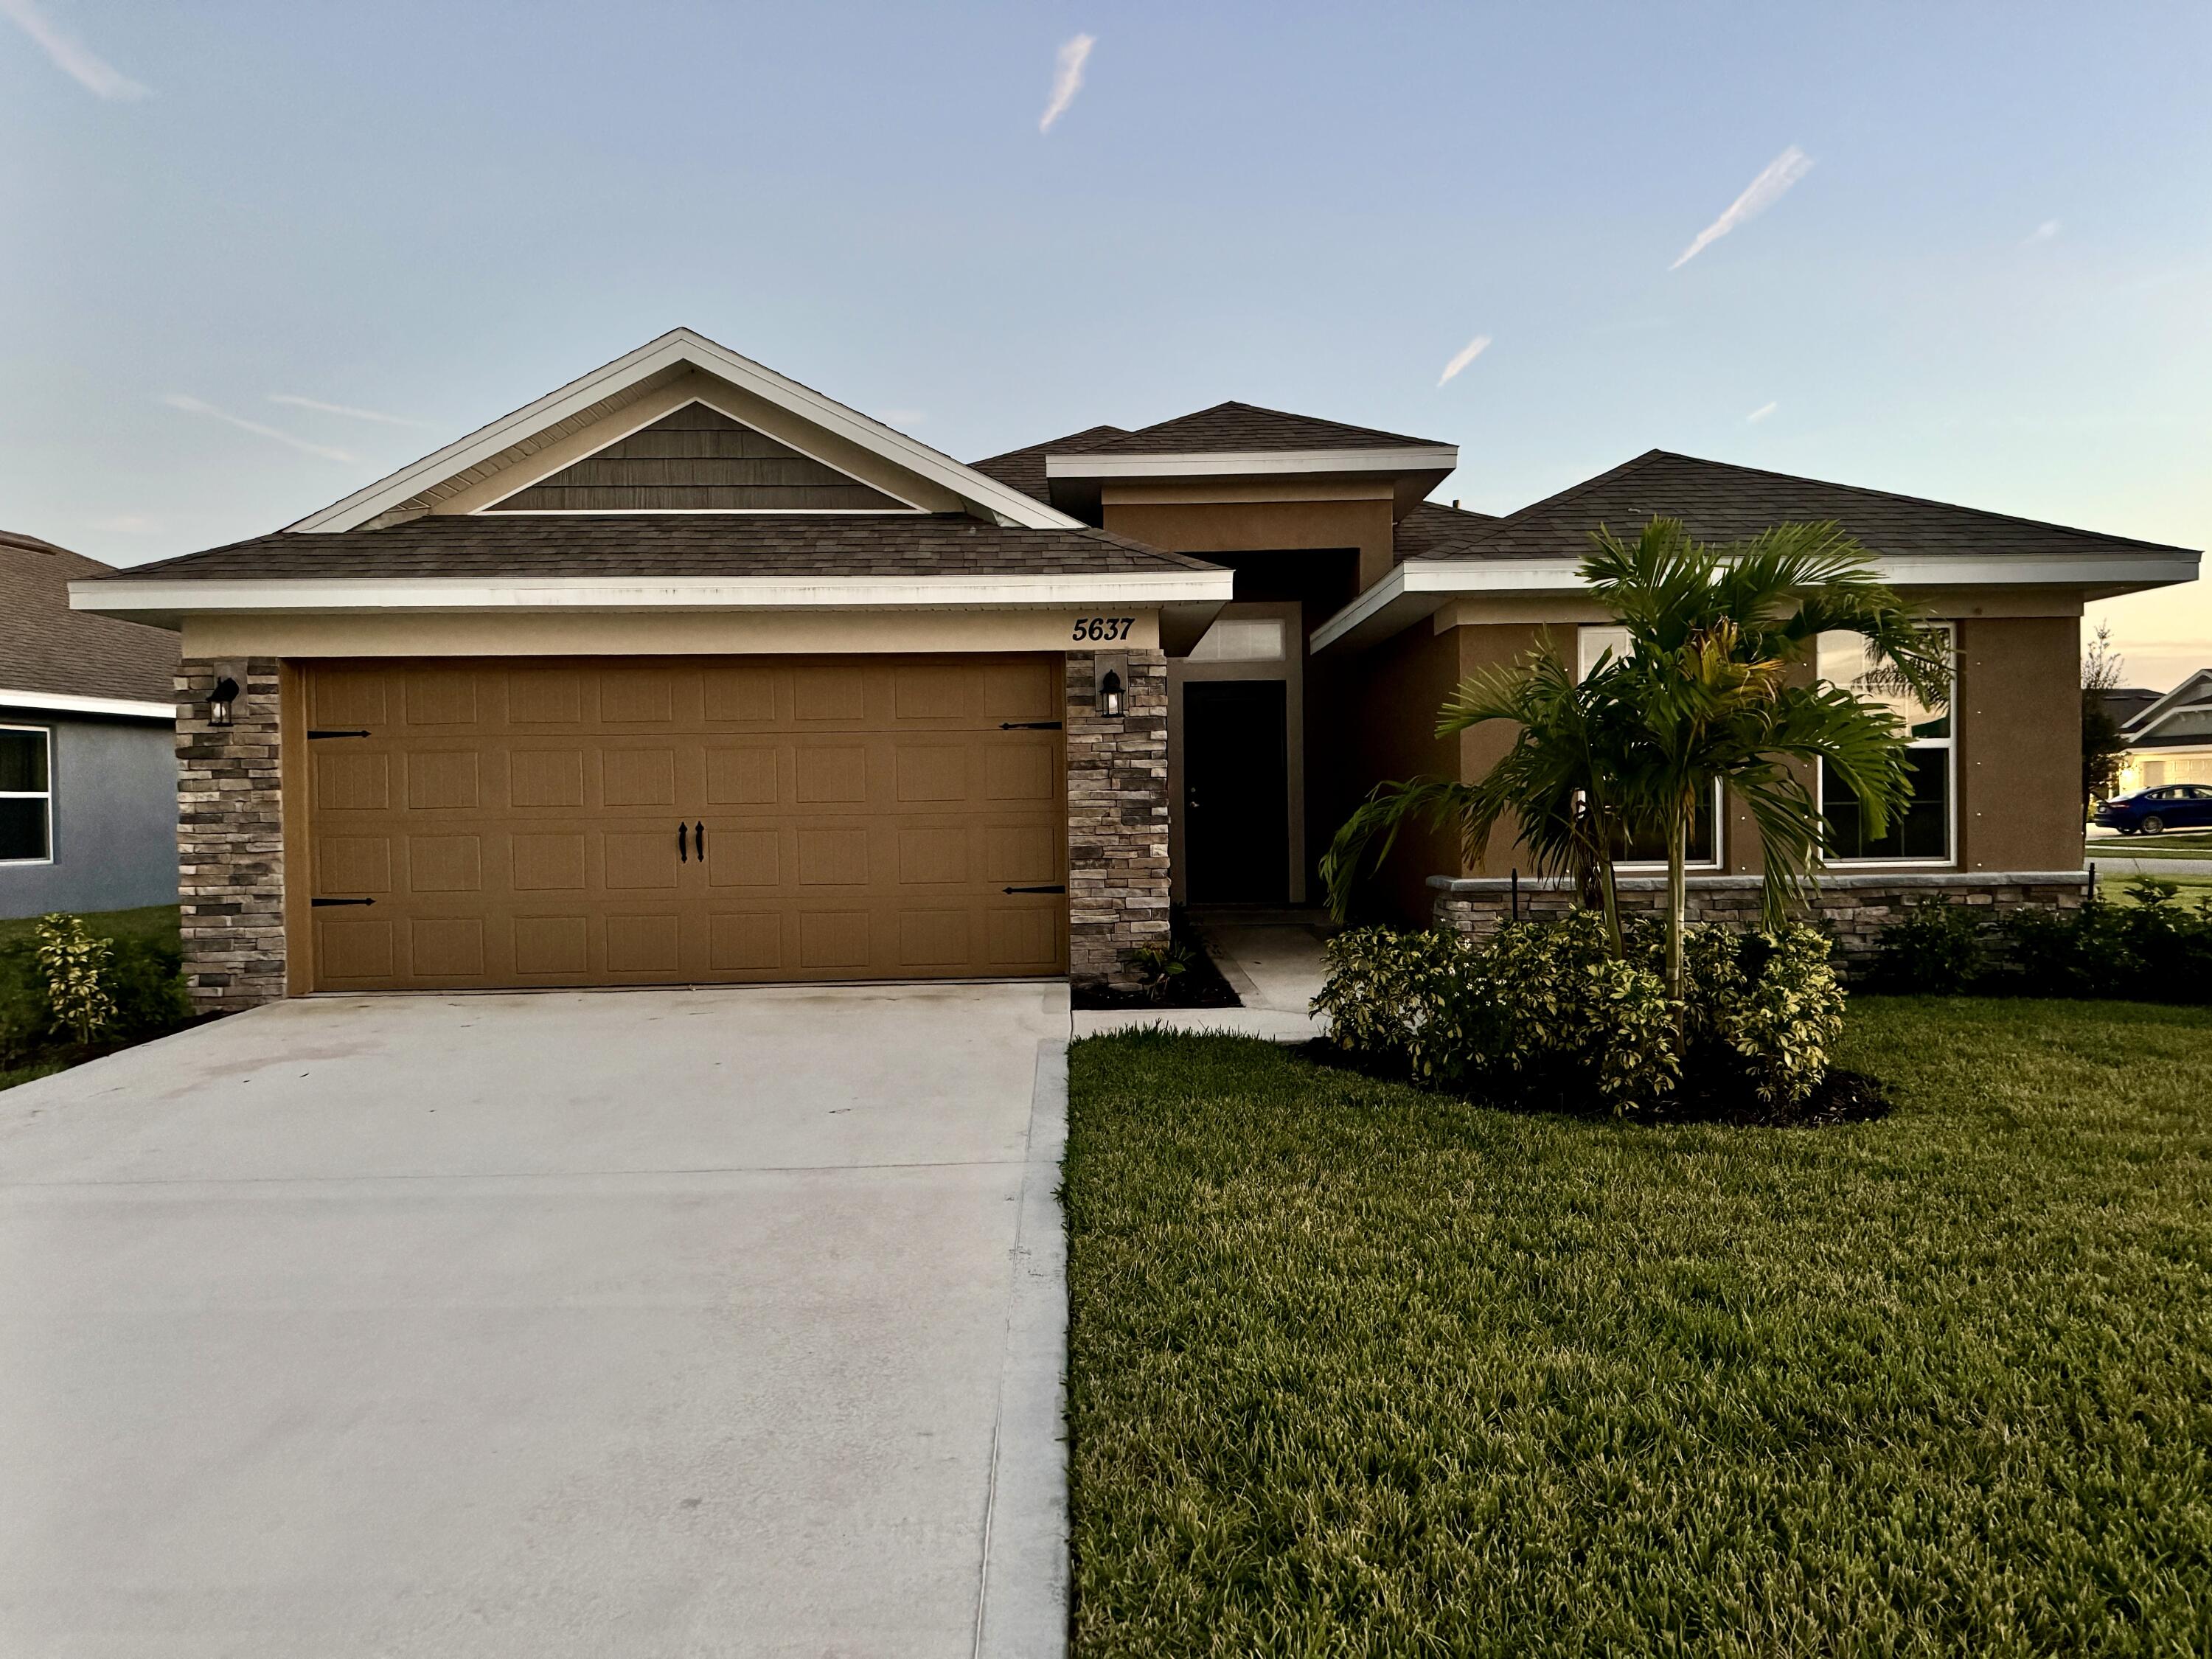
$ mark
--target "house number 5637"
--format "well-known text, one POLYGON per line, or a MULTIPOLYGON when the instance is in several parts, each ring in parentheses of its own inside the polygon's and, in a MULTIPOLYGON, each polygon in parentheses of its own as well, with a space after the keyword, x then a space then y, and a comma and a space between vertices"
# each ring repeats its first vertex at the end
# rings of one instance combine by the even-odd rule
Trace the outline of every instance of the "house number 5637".
POLYGON ((1075 641, 1122 641, 1130 638, 1133 627, 1133 617, 1090 617, 1074 621, 1071 639, 1075 641))

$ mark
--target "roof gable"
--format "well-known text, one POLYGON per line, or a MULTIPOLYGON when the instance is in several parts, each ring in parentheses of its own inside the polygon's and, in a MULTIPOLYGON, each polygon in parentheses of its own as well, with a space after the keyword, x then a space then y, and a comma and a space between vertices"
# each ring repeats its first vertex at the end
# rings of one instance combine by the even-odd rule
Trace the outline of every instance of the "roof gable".
POLYGON ((891 512, 916 509, 900 500, 696 399, 548 475, 476 510, 497 513, 778 512, 891 512))
POLYGON ((971 463, 974 468, 1042 502, 1048 500, 1046 461, 1048 454, 1077 453, 1093 441, 1124 434, 1125 429, 1110 425, 1099 425, 1052 441, 1027 447, 971 463))
POLYGON ((2129 732, 2144 736, 2178 710, 2212 701, 2212 668, 2206 668, 2186 676, 2168 692, 2154 697, 2132 714, 2126 726, 2129 732))
POLYGON ((1070 527, 1079 522, 996 480, 690 331, 679 327, 289 526, 297 532, 334 533, 434 512, 471 511, 580 459, 605 445, 599 429, 638 405, 653 418, 689 401, 699 401, 882 489, 896 480, 902 487, 887 492, 932 511, 963 511, 988 521, 1036 527, 1070 527), (506 488, 487 483, 518 465, 529 469, 506 488))

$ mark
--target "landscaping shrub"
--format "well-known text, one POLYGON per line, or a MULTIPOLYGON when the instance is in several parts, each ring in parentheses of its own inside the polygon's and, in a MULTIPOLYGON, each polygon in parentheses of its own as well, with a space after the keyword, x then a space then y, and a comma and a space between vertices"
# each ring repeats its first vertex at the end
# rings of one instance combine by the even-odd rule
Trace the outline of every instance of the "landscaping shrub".
POLYGON ((75 1059, 164 1034, 185 1024, 191 1015, 178 950, 167 942, 134 935, 107 939, 92 933, 79 916, 42 918, 36 937, 0 944, 0 1072, 53 1060, 75 1059))
POLYGON ((2191 1004, 2212 1003, 2212 902, 2185 905, 2174 883, 2140 877, 2130 884, 2128 905, 2094 898, 2076 911, 2023 907, 1994 916, 1934 896, 1911 906, 1907 917, 1883 935, 1871 977, 1882 990, 1948 994, 2008 994, 2080 999, 2109 998, 2191 1004))
POLYGON ((1438 930, 1414 934, 1369 927, 1339 935, 1325 947, 1329 976, 1314 1007, 1330 1018, 1332 1042, 1370 1066, 1403 1073, 1427 1085, 1510 1102, 1557 1106, 1584 1102, 1616 1114, 1658 1114, 1688 1103, 1784 1109, 1803 1105, 1826 1079, 1828 1052, 1841 1031, 1844 1000, 1822 933, 1800 926, 1777 935, 1744 935, 1716 926, 1692 926, 1686 938, 1686 1000, 1680 1015, 1665 994, 1662 928, 1641 919, 1626 924, 1623 956, 1613 956, 1600 915, 1580 910, 1559 921, 1510 924, 1482 941, 1438 930))

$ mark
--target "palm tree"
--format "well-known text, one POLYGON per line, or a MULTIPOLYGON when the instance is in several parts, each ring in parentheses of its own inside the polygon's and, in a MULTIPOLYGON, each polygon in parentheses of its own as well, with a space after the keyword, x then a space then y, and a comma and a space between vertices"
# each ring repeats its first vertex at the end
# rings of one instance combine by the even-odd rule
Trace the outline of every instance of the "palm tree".
POLYGON ((1625 655, 1607 654, 1574 691, 1571 719, 1559 710, 1566 670, 1547 639, 1515 668, 1468 680, 1441 713, 1440 737, 1495 718, 1521 726, 1513 749, 1478 783, 1382 784, 1339 833, 1322 868, 1339 915, 1368 853, 1385 854, 1399 826, 1412 818, 1459 822, 1463 844, 1479 864, 1491 830, 1509 806, 1521 817, 1520 839, 1544 868, 1594 858, 1609 898, 1611 860, 1625 836, 1653 836, 1667 847, 1667 979, 1670 995, 1681 999, 1686 841, 1698 806, 1722 784, 1744 803, 1760 832, 1764 859, 1762 916, 1773 927, 1809 885, 1826 831, 1805 773, 1821 763, 1859 799, 1869 830, 1878 836, 1911 797, 1902 725, 1886 706, 1845 687, 1792 684, 1792 672, 1826 631, 1858 634, 1885 689, 1905 690, 1931 708, 1948 702, 1948 665, 1942 634, 1923 626, 1875 574, 1873 556, 1832 524, 1785 525, 1736 544, 1699 544, 1679 521, 1656 517, 1629 544, 1601 529, 1579 574, 1629 637, 1625 655))

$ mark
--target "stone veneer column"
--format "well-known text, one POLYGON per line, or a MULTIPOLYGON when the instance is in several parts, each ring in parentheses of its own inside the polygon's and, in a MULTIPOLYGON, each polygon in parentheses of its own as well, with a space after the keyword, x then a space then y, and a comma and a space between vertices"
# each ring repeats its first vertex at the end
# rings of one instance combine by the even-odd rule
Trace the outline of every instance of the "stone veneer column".
POLYGON ((198 1012, 233 1012, 282 998, 285 994, 286 945, 284 929, 278 665, 275 659, 256 658, 239 667, 206 659, 185 659, 178 671, 179 844, 182 944, 185 981, 198 1012), (207 697, 227 665, 242 688, 229 726, 210 723, 207 697))
POLYGON ((1071 978, 1078 984, 1134 983, 1127 959, 1132 949, 1165 943, 1170 934, 1169 817, 1166 738, 1168 693, 1165 654, 1155 649, 1110 653, 1127 659, 1125 715, 1102 719, 1096 712, 1093 653, 1066 653, 1066 716, 1071 978))

